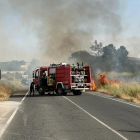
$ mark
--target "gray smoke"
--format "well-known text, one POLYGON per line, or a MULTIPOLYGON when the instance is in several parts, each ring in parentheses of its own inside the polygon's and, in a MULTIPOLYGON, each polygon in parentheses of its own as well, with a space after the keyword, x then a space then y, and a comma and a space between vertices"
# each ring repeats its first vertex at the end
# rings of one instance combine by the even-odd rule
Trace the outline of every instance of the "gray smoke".
POLYGON ((28 29, 35 33, 39 39, 37 46, 39 48, 36 54, 43 62, 52 63, 67 62, 70 55, 74 52, 80 50, 88 50, 92 43, 92 41, 96 39, 95 36, 107 34, 108 35, 115 39, 117 34, 121 34, 122 30, 121 23, 121 19, 118 13, 119 5, 119 0, 69 0, 71 1, 62 0, 9 0, 10 5, 13 10, 18 13, 19 19, 19 23, 21 27, 28 29))

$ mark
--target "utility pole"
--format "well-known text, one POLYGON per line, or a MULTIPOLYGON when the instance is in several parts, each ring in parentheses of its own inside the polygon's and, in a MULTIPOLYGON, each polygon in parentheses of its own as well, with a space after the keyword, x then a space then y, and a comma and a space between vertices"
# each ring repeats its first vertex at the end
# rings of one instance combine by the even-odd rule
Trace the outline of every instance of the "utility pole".
POLYGON ((1 69, 0 71, 0 81, 1 79, 1 69))

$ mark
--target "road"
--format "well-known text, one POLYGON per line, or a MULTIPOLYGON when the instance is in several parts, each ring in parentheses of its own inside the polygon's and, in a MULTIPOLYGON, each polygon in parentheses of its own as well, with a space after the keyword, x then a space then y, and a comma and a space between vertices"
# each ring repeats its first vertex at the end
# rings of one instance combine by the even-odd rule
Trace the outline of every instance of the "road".
POLYGON ((22 90, 16 92, 9 100, 21 103, 13 113, 5 126, 1 131, 0 136, 0 140, 121 140, 125 139, 136 140, 140 140, 140 106, 136 104, 125 101, 111 96, 96 92, 86 92, 79 96, 73 96, 73 94, 69 94, 66 96, 61 96, 49 95, 39 96, 37 92, 34 96, 30 96, 27 94, 28 90, 22 90))

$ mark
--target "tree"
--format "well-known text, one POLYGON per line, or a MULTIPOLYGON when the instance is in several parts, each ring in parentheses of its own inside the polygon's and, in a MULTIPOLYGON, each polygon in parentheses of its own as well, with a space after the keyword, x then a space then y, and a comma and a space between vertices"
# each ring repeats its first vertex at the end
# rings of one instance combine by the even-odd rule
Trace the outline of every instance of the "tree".
POLYGON ((90 53, 95 56, 101 56, 103 52, 103 49, 101 41, 98 45, 97 40, 95 40, 94 44, 89 48, 93 51, 90 53))
POLYGON ((125 72, 128 68, 128 60, 127 55, 128 57, 128 52, 124 46, 120 46, 120 48, 116 51, 115 56, 116 56, 117 66, 119 70, 120 71, 124 71, 125 69, 125 72))
POLYGON ((116 56, 119 57, 117 58, 121 60, 127 58, 128 54, 128 52, 124 46, 120 46, 120 47, 116 52, 116 56))
POLYGON ((103 56, 106 57, 113 57, 115 55, 116 49, 114 45, 113 44, 109 44, 108 46, 103 47, 103 56))
POLYGON ((84 64, 89 65, 92 60, 93 60, 93 56, 86 51, 78 51, 73 53, 72 52, 71 57, 68 58, 70 59, 68 59, 70 63, 78 63, 76 62, 82 63, 83 61, 84 65, 86 65, 84 64))
POLYGON ((108 46, 103 47, 103 54, 102 57, 101 55, 102 59, 103 64, 102 62, 103 67, 109 70, 110 71, 114 69, 116 64, 116 56, 115 58, 116 49, 114 45, 113 44, 109 44, 108 46))
MULTIPOLYGON (((113 44, 110 44, 102 48, 102 56, 100 53, 101 51, 98 51, 97 55, 92 55, 93 53, 92 54, 86 51, 78 51, 71 54, 71 58, 70 56, 69 59, 70 63, 75 63, 79 62, 80 63, 84 62, 84 65, 90 65, 92 74, 98 73, 105 71, 109 71, 126 72, 133 72, 133 73, 137 72, 140 68, 140 66, 135 63, 136 62, 132 63, 133 62, 128 59, 128 53, 127 49, 123 46, 120 46, 117 50, 113 44)), ((95 47, 98 46, 97 40, 96 42, 95 40, 95 45, 91 46, 91 48, 93 51, 98 50, 99 47, 95 47)))
POLYGON ((25 65, 27 63, 23 60, 19 61, 20 65, 25 65))
POLYGON ((0 62, 0 66, 1 70, 10 71, 24 71, 25 69, 20 67, 22 66, 20 65, 25 64, 25 61, 24 60, 20 61, 14 60, 13 61, 7 62, 0 62))

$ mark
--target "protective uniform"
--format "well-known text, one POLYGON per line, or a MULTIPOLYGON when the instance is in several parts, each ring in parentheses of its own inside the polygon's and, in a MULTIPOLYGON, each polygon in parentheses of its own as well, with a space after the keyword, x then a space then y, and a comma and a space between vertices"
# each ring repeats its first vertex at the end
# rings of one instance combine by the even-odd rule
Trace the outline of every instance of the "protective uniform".
POLYGON ((43 72, 42 77, 44 79, 48 78, 46 77, 46 73, 44 72, 43 72))
POLYGON ((53 86, 53 80, 51 76, 51 74, 48 78, 48 86, 53 86))
MULTIPOLYGON (((53 91, 53 81, 54 83, 52 76, 51 78, 51 74, 48 78, 48 82, 47 80, 48 84, 48 89, 49 91, 53 91)), ((49 92, 48 94, 50 94, 49 92)), ((53 94, 54 94, 54 93, 53 92, 53 94)))
POLYGON ((30 85, 30 96, 33 91, 33 96, 34 94, 34 84, 36 83, 32 82, 30 85))
POLYGON ((71 74, 74 75, 75 73, 75 67, 74 63, 71 67, 71 74))

